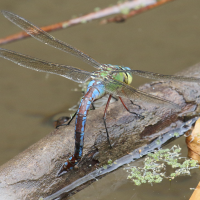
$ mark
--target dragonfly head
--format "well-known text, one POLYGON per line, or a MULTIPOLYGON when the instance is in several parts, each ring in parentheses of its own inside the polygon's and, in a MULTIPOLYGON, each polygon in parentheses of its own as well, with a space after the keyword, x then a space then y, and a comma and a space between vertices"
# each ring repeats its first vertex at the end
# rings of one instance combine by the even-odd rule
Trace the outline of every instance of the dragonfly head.
MULTIPOLYGON (((132 80, 132 76, 131 73, 127 72, 123 72, 124 81, 123 79, 123 81, 127 84, 131 84, 132 80)), ((126 70, 132 70, 128 67, 123 67, 125 71, 126 70)))

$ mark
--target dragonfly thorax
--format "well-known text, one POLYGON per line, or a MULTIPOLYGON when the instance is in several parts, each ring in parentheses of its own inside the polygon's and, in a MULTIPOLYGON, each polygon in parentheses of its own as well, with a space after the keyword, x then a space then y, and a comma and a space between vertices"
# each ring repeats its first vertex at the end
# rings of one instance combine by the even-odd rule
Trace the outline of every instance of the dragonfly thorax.
POLYGON ((111 78, 121 82, 123 82, 127 84, 131 84, 132 80, 132 76, 131 73, 127 72, 127 70, 131 70, 131 69, 127 67, 123 67, 118 65, 104 64, 104 68, 106 65, 106 69, 94 72, 93 71, 94 77, 95 78, 101 77, 102 79, 109 78, 107 79, 111 78), (119 70, 121 72, 116 72, 119 70), (124 70, 124 72, 121 71, 124 70), (114 74, 113 72, 114 70, 114 74))

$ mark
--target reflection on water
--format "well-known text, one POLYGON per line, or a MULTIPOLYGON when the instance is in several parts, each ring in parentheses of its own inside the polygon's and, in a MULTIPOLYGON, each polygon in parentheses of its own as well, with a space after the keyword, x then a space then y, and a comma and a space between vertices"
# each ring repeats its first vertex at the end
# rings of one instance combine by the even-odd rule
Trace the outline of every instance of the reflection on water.
MULTIPOLYGON (((140 186, 136 186, 131 180, 126 179, 127 175, 127 172, 121 168, 120 169, 93 183, 85 189, 79 192, 70 199, 75 200, 88 200, 92 199, 99 200, 105 200, 109 199, 122 200, 120 199, 127 200, 161 200, 159 199, 166 200, 176 200, 189 199, 193 192, 189 189, 192 187, 195 188, 199 182, 200 174, 199 169, 195 169, 191 170, 191 176, 184 176, 176 177, 175 180, 170 181, 165 179, 160 183, 151 185, 147 183, 140 186)), ((185 146, 185 139, 186 138, 182 137, 165 146, 164 148, 170 148, 174 145, 178 145, 182 148, 181 155, 187 157, 187 152, 184 150, 185 146)), ((143 158, 133 163, 138 167, 143 167, 143 158)))
MULTIPOLYGON (((164 134, 160 137, 159 137, 149 144, 145 146, 139 148, 128 154, 108 165, 100 168, 96 170, 77 180, 51 195, 43 199, 46 200, 52 200, 57 198, 61 198, 62 200, 62 196, 66 193, 66 194, 81 185, 91 180, 97 180, 98 182, 98 177, 111 172, 126 164, 128 164, 132 162, 132 166, 138 165, 136 164, 139 162, 135 161, 151 152, 152 152, 156 149, 160 149, 166 142, 173 138, 179 137, 183 135, 186 131, 191 130, 192 127, 198 118, 199 117, 196 117, 186 122, 179 128, 177 128, 164 134)), ((79 196, 82 194, 78 194, 75 196, 79 196)), ((151 185, 155 184, 156 183, 151 183, 151 185)), ((125 176, 123 179, 126 180, 125 176)), ((120 183, 121 179, 119 179, 120 183)), ((142 186, 144 185, 146 184, 142 184, 142 186)))

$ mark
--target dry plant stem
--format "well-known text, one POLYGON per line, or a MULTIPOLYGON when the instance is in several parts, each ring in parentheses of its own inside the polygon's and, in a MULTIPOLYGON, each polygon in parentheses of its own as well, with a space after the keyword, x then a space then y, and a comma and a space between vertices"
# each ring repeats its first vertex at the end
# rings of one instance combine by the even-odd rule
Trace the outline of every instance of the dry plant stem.
POLYGON ((105 24, 113 22, 122 22, 129 18, 134 16, 138 14, 140 14, 144 12, 157 7, 164 4, 169 2, 174 0, 161 0, 156 3, 148 6, 146 6, 141 8, 137 10, 133 10, 128 13, 129 14, 124 14, 118 15, 114 17, 107 19, 102 20, 101 23, 101 24, 105 24))
MULTIPOLYGON (((129 9, 133 9, 133 5, 136 1, 127 1, 122 3, 94 12, 92 12, 83 16, 69 20, 62 22, 61 22, 47 26, 41 27, 44 31, 49 32, 69 27, 80 24, 97 19, 105 17, 111 15, 121 13, 121 10, 125 8, 129 9)), ((141 8, 137 10, 133 10, 133 11, 126 15, 122 15, 102 21, 101 24, 104 24, 110 22, 116 22, 123 21, 126 19, 135 15, 156 7, 168 2, 173 1, 174 0, 160 0, 154 4, 147 6, 141 8)), ((22 31, 22 32, 17 33, 0 39, 0 45, 3 44, 9 43, 18 40, 23 39, 30 36, 28 34, 22 31)))

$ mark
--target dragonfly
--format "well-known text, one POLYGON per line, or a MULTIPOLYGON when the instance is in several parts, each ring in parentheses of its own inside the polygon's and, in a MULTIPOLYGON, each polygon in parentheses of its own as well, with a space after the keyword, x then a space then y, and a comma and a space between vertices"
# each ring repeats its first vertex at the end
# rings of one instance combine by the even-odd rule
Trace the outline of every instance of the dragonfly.
POLYGON ((79 83, 84 83, 90 80, 86 92, 81 101, 78 109, 74 116, 76 115, 75 126, 75 145, 74 154, 62 165, 56 176, 60 176, 72 169, 82 158, 84 142, 84 137, 87 115, 91 104, 96 100, 101 98, 106 95, 109 95, 105 108, 103 118, 108 140, 110 143, 108 131, 106 125, 106 112, 111 99, 113 97, 119 98, 126 110, 134 114, 137 114, 130 111, 125 104, 122 98, 125 98, 131 100, 139 100, 156 104, 162 106, 166 106, 171 109, 181 109, 180 106, 168 100, 149 94, 130 86, 134 75, 157 80, 169 81, 173 80, 177 81, 200 82, 200 79, 195 77, 189 77, 169 75, 164 75, 156 73, 138 70, 133 70, 127 67, 117 65, 105 64, 100 63, 81 51, 70 45, 59 40, 23 18, 15 14, 8 11, 1 11, 5 17, 25 31, 34 38, 46 44, 70 54, 78 58, 97 69, 96 71, 90 72, 74 67, 50 62, 12 51, 6 49, 0 48, 0 56, 17 64, 18 65, 34 70, 58 75, 69 79, 79 83))

